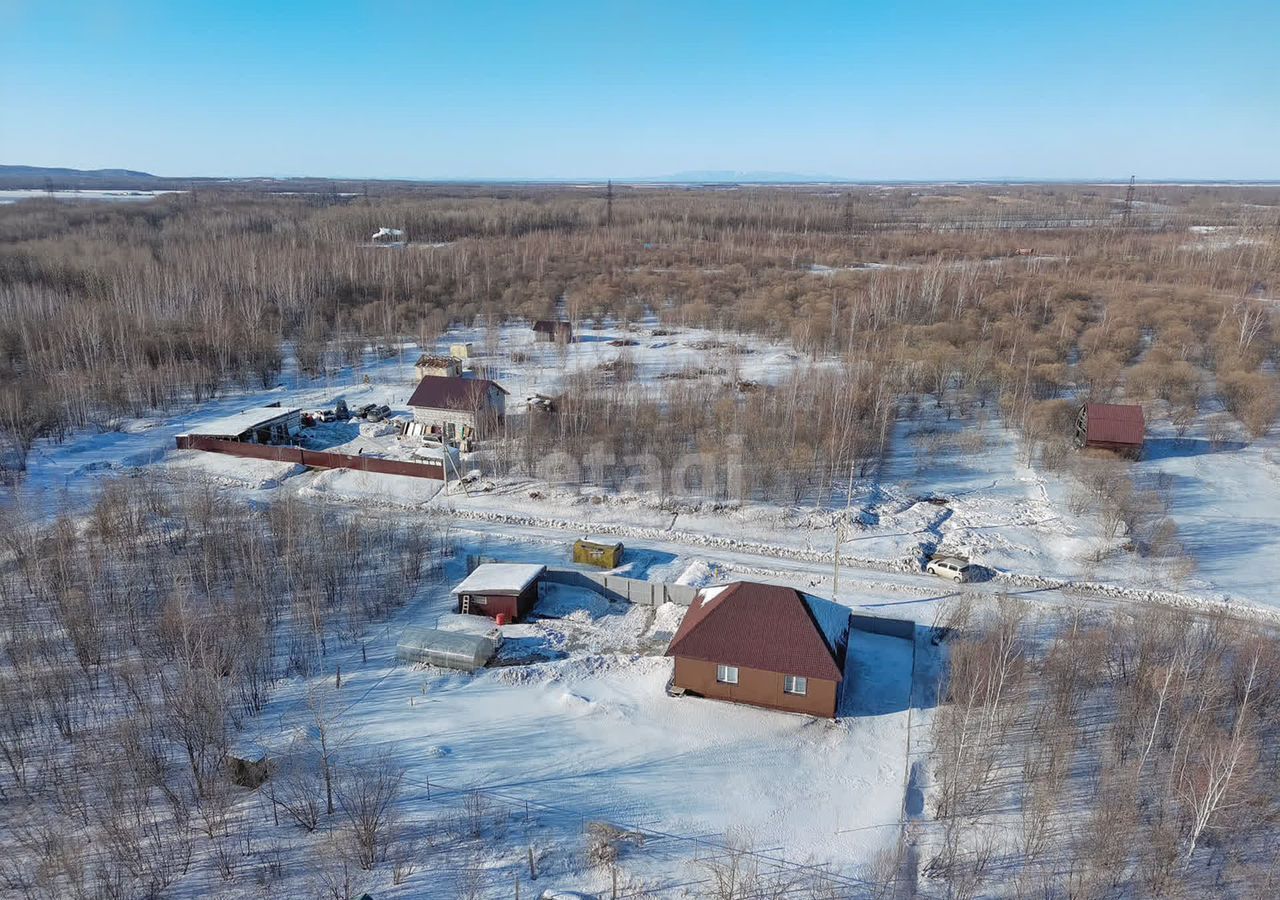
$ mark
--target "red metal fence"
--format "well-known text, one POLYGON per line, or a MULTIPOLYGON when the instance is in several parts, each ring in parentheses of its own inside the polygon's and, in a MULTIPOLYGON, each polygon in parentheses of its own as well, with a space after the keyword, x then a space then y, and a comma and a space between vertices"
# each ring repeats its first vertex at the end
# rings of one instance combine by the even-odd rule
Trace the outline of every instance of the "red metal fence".
POLYGON ((179 435, 176 440, 178 449, 191 449, 244 457, 294 463, 313 468, 342 468, 381 474, 402 475, 443 480, 444 473, 442 464, 401 461, 368 456, 315 451, 294 447, 251 444, 193 435, 179 435))

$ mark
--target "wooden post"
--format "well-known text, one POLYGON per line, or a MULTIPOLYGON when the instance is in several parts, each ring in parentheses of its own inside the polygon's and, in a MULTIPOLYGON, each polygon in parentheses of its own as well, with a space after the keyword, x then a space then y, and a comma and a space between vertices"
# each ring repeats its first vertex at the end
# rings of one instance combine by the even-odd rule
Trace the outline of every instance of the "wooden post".
POLYGON ((341 670, 340 665, 337 665, 335 669, 335 688, 341 688, 341 670))
POLYGON ((836 597, 838 592, 839 574, 840 529, 837 523, 834 549, 833 554, 833 572, 832 599, 837 602, 836 597))
POLYGON ((528 861, 530 872, 530 877, 532 881, 536 881, 537 876, 534 853, 531 843, 528 847, 528 861))
POLYGON ((617 886, 618 888, 617 879, 617 867, 616 866, 611 866, 612 883, 612 891, 611 900, 617 900, 617 886))
POLYGON ((515 886, 515 900, 520 900, 520 880, 519 875, 517 872, 514 876, 515 886))

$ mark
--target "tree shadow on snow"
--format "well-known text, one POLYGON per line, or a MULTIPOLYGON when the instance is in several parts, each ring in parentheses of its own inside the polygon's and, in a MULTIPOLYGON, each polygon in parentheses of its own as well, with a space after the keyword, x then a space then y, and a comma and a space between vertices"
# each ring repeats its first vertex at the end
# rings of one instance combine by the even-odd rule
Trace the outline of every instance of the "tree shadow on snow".
POLYGON ((1154 461, 1165 459, 1182 458, 1242 450, 1247 445, 1240 441, 1223 441, 1215 442, 1204 439, 1170 438, 1148 438, 1144 444, 1142 456, 1143 461, 1154 461))

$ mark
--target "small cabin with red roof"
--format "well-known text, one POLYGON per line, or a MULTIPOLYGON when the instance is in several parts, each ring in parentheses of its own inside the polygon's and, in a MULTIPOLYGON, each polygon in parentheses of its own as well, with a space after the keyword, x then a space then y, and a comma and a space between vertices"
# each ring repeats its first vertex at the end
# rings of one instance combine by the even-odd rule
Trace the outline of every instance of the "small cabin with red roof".
POLYGON ((1086 403, 1080 407, 1076 427, 1076 443, 1078 447, 1088 449, 1104 449, 1135 459, 1141 456, 1145 439, 1145 420, 1141 405, 1086 403))
POLYGON ((788 587, 749 582, 738 582, 704 589, 696 596, 665 654, 674 658, 673 688, 699 696, 824 717, 836 717, 841 694, 849 624, 848 609, 838 608, 844 618, 824 613, 821 618, 812 603, 836 607, 788 587))

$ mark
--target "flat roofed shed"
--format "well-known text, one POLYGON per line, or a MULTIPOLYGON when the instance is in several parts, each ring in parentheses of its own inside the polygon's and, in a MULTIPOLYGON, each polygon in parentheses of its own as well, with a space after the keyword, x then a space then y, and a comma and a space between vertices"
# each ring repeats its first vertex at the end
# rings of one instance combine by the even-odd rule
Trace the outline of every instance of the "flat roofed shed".
POLYGON ((465 579, 454 588, 454 594, 520 594, 541 576, 545 569, 545 565, 510 563, 487 563, 479 566, 465 579))
POLYGON ((208 437, 235 439, 256 429, 267 428, 278 423, 286 423, 294 417, 300 417, 301 409, 274 407, 250 407, 238 413, 220 418, 199 422, 187 429, 186 434, 208 437))

